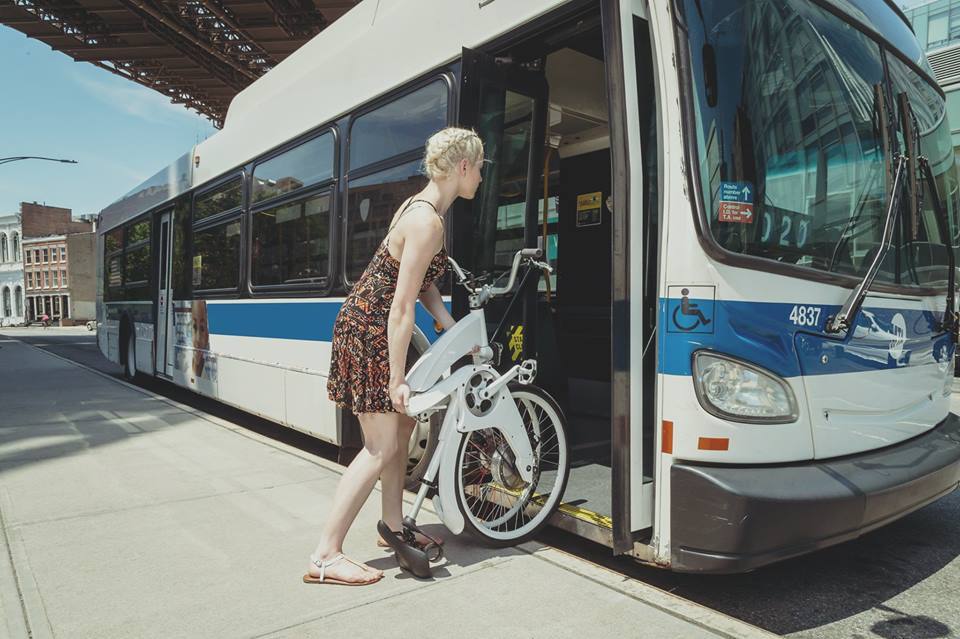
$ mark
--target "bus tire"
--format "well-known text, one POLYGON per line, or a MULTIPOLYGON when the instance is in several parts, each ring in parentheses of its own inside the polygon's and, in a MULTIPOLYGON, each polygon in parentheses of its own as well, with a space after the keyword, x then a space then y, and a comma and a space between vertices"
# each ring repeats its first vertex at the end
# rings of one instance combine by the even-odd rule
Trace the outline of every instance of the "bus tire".
MULTIPOLYGON (((420 482, 436 449, 443 418, 443 412, 438 412, 433 415, 428 422, 417 422, 411 436, 406 450, 407 460, 405 480, 405 489, 412 492, 419 492, 420 482)), ((408 371, 422 354, 430 347, 430 343, 419 327, 415 326, 411 336, 411 342, 408 349, 406 367, 408 371)))
POLYGON ((136 365, 136 345, 135 332, 131 321, 127 318, 122 322, 121 339, 121 354, 124 376, 127 380, 132 381, 136 380, 138 376, 136 365))
POLYGON ((438 411, 433 414, 427 422, 417 422, 408 445, 407 456, 407 470, 405 478, 405 489, 412 492, 418 492, 420 488, 420 481, 425 473, 436 449, 444 411, 438 411))

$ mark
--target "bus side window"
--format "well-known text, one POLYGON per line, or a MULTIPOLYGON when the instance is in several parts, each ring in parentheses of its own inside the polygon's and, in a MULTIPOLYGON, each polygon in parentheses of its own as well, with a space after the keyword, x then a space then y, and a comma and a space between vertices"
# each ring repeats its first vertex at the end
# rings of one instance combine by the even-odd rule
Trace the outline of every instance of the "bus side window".
POLYGON ((345 275, 350 283, 357 281, 385 235, 394 212, 407 197, 425 187, 427 179, 420 174, 420 159, 353 180, 348 183, 346 243, 346 264, 345 275))
POLYGON ((252 216, 252 255, 251 282, 254 286, 296 284, 308 284, 324 280, 329 276, 329 242, 331 194, 327 191, 307 198, 284 203, 254 212, 252 216))
POLYGON ((124 286, 127 290, 127 299, 149 299, 151 293, 147 289, 150 271, 150 225, 152 221, 148 218, 141 221, 136 222, 126 227, 124 249, 125 256, 124 273, 124 286), (132 289, 145 289, 135 291, 132 289))
POLYGON ((412 151, 422 153, 424 145, 429 136, 446 126, 449 96, 448 84, 441 80, 437 80, 373 110, 358 116, 351 125, 350 134, 349 160, 351 173, 363 167, 412 151))
POLYGON ((241 223, 239 218, 208 227, 201 230, 195 230, 193 234, 192 281, 194 290, 236 290, 239 285, 239 262, 241 239, 241 223))
POLYGON ((235 292, 240 287, 240 264, 242 229, 241 219, 243 198, 242 193, 243 179, 238 175, 195 197, 193 210, 192 255, 189 263, 191 284, 194 292, 235 292))
POLYGON ((327 131, 255 165, 252 175, 251 196, 251 286, 292 286, 316 289, 325 285, 330 273, 330 235, 333 198, 331 192, 335 175, 336 142, 332 131, 327 131))
POLYGON ((393 214, 406 198, 424 187, 427 181, 420 171, 424 145, 431 135, 446 126, 448 120, 449 86, 445 81, 437 80, 358 116, 351 125, 349 139, 349 175, 345 238, 345 280, 350 285, 359 278, 385 234, 393 214))
POLYGON ((108 232, 104 235, 103 296, 105 301, 115 301, 122 298, 123 242, 123 230, 121 226, 108 232))

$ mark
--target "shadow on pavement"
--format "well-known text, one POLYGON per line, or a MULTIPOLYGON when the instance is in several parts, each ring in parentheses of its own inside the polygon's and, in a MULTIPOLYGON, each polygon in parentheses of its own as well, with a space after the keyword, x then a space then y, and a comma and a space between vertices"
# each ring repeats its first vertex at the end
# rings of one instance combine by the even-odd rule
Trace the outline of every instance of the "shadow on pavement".
MULTIPOLYGON (((231 424, 329 460, 337 460, 338 447, 196 394, 165 381, 146 377, 138 378, 133 385, 184 405, 188 410, 184 411, 152 396, 135 392, 91 374, 79 377, 73 365, 36 354, 30 346, 3 349, 6 344, 0 342, 0 358, 7 354, 11 363, 19 367, 16 372, 0 373, 0 405, 8 405, 11 411, 0 414, 0 484, 5 474, 35 464, 83 455, 110 445, 127 442, 138 436, 163 432, 174 427, 196 423, 197 415, 218 417, 231 424)), ((505 559, 522 553, 519 549, 508 548, 492 551, 466 536, 454 536, 440 523, 423 523, 425 532, 444 539, 445 558, 432 566, 433 576, 429 581, 459 574, 459 569, 494 560, 505 559)), ((374 558, 363 560, 373 567, 389 570, 396 567, 396 560, 388 549, 375 548, 376 530, 371 526, 368 534, 374 558)), ((393 578, 399 580, 415 579, 402 571, 393 578)), ((236 494, 246 494, 249 487, 241 482, 236 494)), ((56 351, 51 342, 44 342, 43 350, 56 351)), ((103 472, 108 481, 113 469, 104 467, 103 472)), ((267 495, 256 497, 247 495, 246 499, 270 499, 267 495)), ((268 487, 280 491, 284 484, 268 487)), ((236 481, 225 477, 221 483, 236 481)))

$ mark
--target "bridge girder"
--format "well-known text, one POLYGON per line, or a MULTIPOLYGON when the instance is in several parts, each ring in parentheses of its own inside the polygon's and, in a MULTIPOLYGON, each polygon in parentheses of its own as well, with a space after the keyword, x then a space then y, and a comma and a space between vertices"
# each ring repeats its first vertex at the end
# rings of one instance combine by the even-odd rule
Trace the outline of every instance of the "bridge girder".
POLYGON ((0 22, 46 44, 78 61, 90 63, 164 94, 173 102, 184 105, 209 118, 216 126, 221 127, 231 98, 356 4, 360 0, 0 0, 0 22))

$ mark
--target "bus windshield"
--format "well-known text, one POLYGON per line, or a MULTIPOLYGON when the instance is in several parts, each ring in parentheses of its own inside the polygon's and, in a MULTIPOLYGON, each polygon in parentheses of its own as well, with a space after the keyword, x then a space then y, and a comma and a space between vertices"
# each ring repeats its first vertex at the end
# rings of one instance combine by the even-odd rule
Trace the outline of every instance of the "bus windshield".
MULTIPOLYGON (((901 94, 906 94, 913 112, 920 153, 930 159, 953 238, 941 238, 931 195, 921 186, 904 198, 892 249, 886 253, 876 280, 901 285, 927 286, 947 282, 947 242, 957 245, 957 183, 953 150, 943 97, 926 78, 851 24, 809 0, 684 0, 699 175, 709 234, 726 251, 823 271, 863 277, 880 247, 896 152, 906 152, 899 108, 901 94)), ((879 11, 892 11, 877 1, 879 11)))

